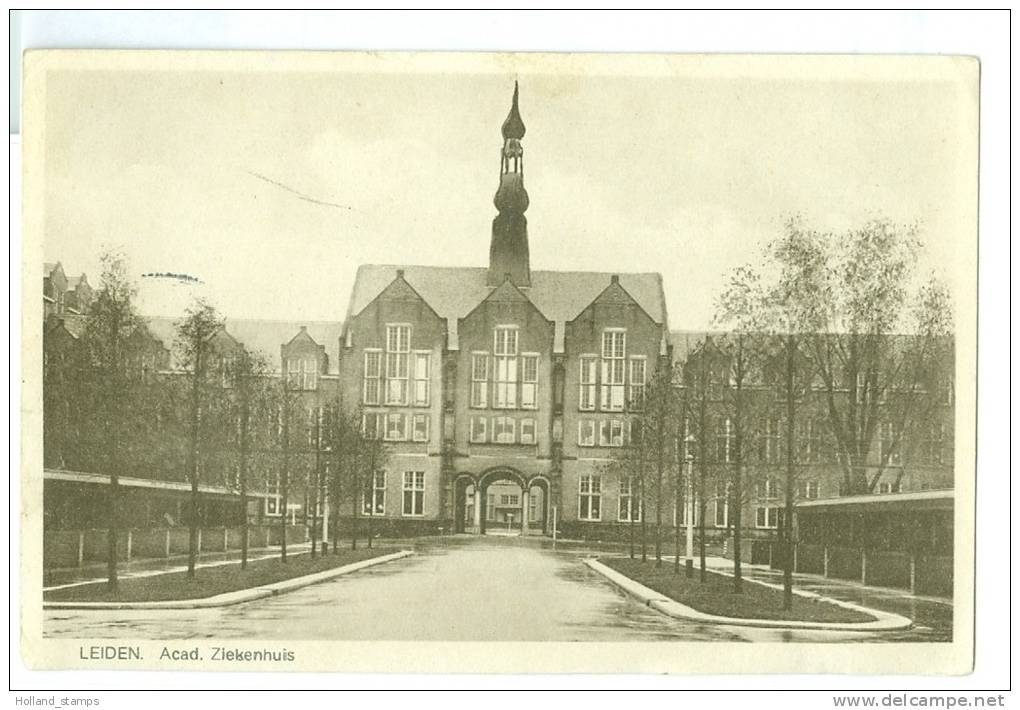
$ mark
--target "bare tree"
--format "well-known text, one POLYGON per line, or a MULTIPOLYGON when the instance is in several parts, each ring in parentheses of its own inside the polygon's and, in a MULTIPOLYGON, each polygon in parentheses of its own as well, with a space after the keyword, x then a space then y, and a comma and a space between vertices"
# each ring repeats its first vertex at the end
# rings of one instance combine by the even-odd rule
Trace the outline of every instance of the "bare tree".
POLYGON ((191 488, 189 522, 188 576, 194 577, 198 546, 198 531, 200 523, 200 450, 202 443, 203 413, 208 420, 207 403, 211 372, 210 361, 213 354, 212 338, 223 326, 223 321, 212 305, 200 299, 194 302, 187 310, 184 319, 177 324, 177 339, 183 367, 187 374, 189 389, 189 399, 187 419, 189 432, 187 442, 186 469, 191 488))
POLYGON ((102 255, 102 277, 82 337, 91 387, 86 387, 94 398, 92 405, 99 424, 97 447, 103 454, 103 466, 111 477, 108 492, 107 576, 109 589, 116 589, 118 584, 117 549, 121 512, 119 477, 121 469, 125 464, 124 450, 126 445, 122 438, 130 394, 125 366, 127 343, 138 322, 134 301, 137 290, 128 275, 127 261, 122 253, 111 250, 102 255))

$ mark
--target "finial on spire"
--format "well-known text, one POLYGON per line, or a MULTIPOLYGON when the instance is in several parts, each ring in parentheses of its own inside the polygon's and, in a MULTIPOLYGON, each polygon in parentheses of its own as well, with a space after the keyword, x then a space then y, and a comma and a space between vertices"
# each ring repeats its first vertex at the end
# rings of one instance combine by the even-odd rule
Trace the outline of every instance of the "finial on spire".
POLYGON ((513 96, 511 109, 506 119, 502 125, 502 133, 504 140, 520 140, 525 135, 526 129, 519 112, 518 102, 519 90, 518 83, 515 79, 515 86, 513 96))

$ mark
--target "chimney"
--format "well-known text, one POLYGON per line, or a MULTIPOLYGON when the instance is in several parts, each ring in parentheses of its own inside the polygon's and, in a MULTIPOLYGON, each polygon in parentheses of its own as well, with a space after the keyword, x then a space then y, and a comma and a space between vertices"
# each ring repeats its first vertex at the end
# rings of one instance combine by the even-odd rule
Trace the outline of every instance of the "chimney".
POLYGON ((617 274, 612 274, 611 277, 611 283, 614 284, 618 284, 619 282, 619 275, 617 274))
POLYGON ((404 269, 397 269, 396 272, 396 277, 399 279, 404 280, 405 276, 405 272, 404 269))

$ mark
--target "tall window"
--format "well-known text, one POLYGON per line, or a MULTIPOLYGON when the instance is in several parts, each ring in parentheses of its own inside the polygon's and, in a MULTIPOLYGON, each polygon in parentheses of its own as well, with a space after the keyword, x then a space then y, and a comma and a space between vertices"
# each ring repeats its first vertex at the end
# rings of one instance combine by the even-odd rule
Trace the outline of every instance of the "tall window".
POLYGON ((579 410, 592 411, 595 409, 596 396, 596 383, 597 359, 593 356, 583 356, 580 358, 579 389, 579 410))
POLYGON ((288 358, 288 384, 292 389, 307 390, 312 390, 316 388, 316 379, 317 375, 315 359, 292 358, 288 358))
POLYGON ((901 426, 892 422, 882 422, 880 428, 880 454, 883 461, 892 466, 898 466, 901 464, 900 443, 901 426))
POLYGON ((945 425, 940 422, 930 424, 924 444, 923 453, 923 461, 928 464, 935 465, 942 465, 944 462, 944 455, 945 425))
POLYGON ((602 371, 601 406, 604 411, 622 411, 624 407, 625 391, 626 332, 621 330, 605 330, 602 336, 602 371))
POLYGON ((265 503, 265 511, 266 515, 275 516, 281 515, 281 496, 280 475, 278 471, 272 471, 266 476, 267 486, 267 497, 265 503))
POLYGON ((727 463, 733 461, 735 453, 735 434, 733 424, 731 419, 727 417, 718 417, 716 424, 716 460, 721 463, 727 463))
POLYGON ((386 473, 383 469, 375 472, 370 481, 366 482, 365 489, 363 493, 363 513, 367 515, 385 515, 386 473))
POLYGON ((414 355, 414 406, 428 406, 430 393, 430 353, 426 352, 416 352, 414 355))
POLYGON ((410 325, 387 325, 386 354, 386 404, 404 405, 408 403, 410 345, 410 325))
POLYGON ((766 529, 775 529, 778 525, 778 507, 766 505, 761 505, 756 507, 756 513, 755 524, 757 528, 766 529))
POLYGON ((403 487, 403 507, 402 511, 404 516, 423 516, 424 510, 425 473, 421 471, 404 472, 403 487))
POLYGON ((599 445, 603 447, 622 447, 624 444, 624 422, 621 420, 612 419, 600 421, 600 430, 599 445))
POLYGON ((579 520, 597 521, 601 519, 601 477, 597 475, 581 475, 579 483, 579 520))
POLYGON ((818 498, 819 492, 819 485, 817 480, 812 479, 810 480, 802 480, 797 483, 797 497, 802 500, 807 499, 814 499, 818 498))
POLYGON ((620 479, 618 520, 621 522, 640 522, 641 516, 641 508, 640 499, 638 496, 638 484, 635 477, 625 476, 620 479))
POLYGON ((724 528, 728 526, 729 501, 729 484, 718 482, 715 487, 714 508, 715 518, 714 523, 715 527, 724 528))
POLYGON ((363 415, 362 428, 363 434, 366 439, 378 439, 383 438, 386 426, 386 415, 379 413, 367 413, 363 415))
POLYGON ((488 353, 472 353, 472 368, 471 372, 472 376, 471 398, 470 402, 472 408, 486 408, 488 405, 488 353))
POLYGON ((581 419, 578 424, 578 445, 588 447, 595 446, 595 421, 591 419, 581 419))
POLYGON ((502 416, 493 418, 493 441, 496 443, 507 444, 511 444, 515 442, 515 420, 511 417, 502 416))
POLYGON ((517 367, 518 363, 517 356, 518 332, 516 327, 503 326, 495 328, 494 339, 495 394, 493 408, 517 408, 517 384, 518 378, 517 367))
POLYGON ((536 423, 534 418, 525 418, 520 421, 520 444, 536 444, 536 423))
POLYGON ((427 442, 429 438, 429 415, 425 414, 413 414, 413 421, 412 437, 414 442, 427 442))
POLYGON ((382 355, 381 351, 375 350, 365 350, 364 356, 363 397, 363 403, 369 405, 378 405, 380 402, 380 391, 382 355))
POLYGON ((630 371, 628 404, 629 408, 635 411, 640 411, 644 408, 646 373, 646 359, 643 357, 632 357, 630 360, 630 371))
POLYGON ((521 357, 522 382, 521 387, 521 407, 527 409, 533 409, 537 407, 538 363, 539 359, 537 354, 526 354, 521 357))
POLYGON ((470 440, 474 443, 484 443, 488 440, 487 432, 488 418, 484 416, 472 416, 470 422, 470 440))
POLYGON ((385 418, 385 429, 383 438, 388 441, 403 441, 407 439, 407 415, 402 413, 394 412, 384 414, 385 418))
POLYGON ((781 462, 781 438, 780 421, 776 418, 764 418, 761 423, 761 435, 759 441, 759 458, 762 463, 771 464, 775 464, 781 462))

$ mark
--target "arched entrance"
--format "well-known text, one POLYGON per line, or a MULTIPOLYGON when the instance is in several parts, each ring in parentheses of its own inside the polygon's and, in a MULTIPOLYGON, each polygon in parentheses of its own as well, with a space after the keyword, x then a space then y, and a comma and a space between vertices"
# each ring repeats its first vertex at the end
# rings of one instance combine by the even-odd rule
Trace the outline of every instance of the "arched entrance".
POLYGON ((453 486, 454 519, 454 533, 529 535, 548 534, 551 522, 550 481, 542 474, 529 477, 514 468, 502 466, 487 470, 479 475, 463 472, 456 475, 453 486))

